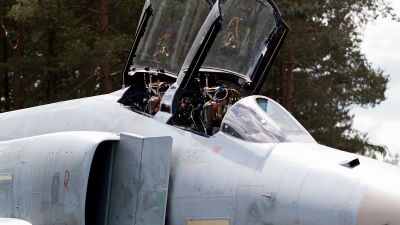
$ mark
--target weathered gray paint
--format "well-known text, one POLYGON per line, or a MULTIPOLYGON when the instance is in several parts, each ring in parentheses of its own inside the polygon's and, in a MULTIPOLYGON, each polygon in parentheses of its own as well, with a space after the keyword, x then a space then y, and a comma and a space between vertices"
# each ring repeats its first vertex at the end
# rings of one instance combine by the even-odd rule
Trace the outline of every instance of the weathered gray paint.
POLYGON ((0 145, 5 150, 0 160, 0 174, 8 173, 12 175, 12 179, 3 183, 10 183, 6 188, 0 188, 5 194, 6 202, 3 206, 4 210, 0 212, 0 217, 17 218, 33 222, 37 224, 57 223, 78 224, 84 224, 84 216, 86 192, 87 183, 91 164, 91 160, 98 144, 107 140, 118 140, 118 136, 109 133, 91 132, 70 132, 68 133, 59 133, 1 142, 0 145), (69 172, 70 177, 74 177, 64 185, 65 171, 69 172))
MULTIPOLYGON (((0 142, 1 155, 0 160, 0 196, 1 206, 0 217, 7 218, 17 218, 37 224, 85 224, 85 204, 89 175, 94 154, 98 146, 105 141, 112 141, 118 143, 115 149, 114 168, 110 168, 110 172, 115 171, 109 183, 105 182, 104 186, 108 185, 111 189, 111 203, 121 200, 117 197, 120 193, 116 181, 121 178, 133 182, 137 179, 144 184, 142 190, 160 195, 162 201, 151 209, 146 209, 146 213, 152 210, 163 213, 159 215, 158 222, 141 212, 144 221, 148 221, 152 224, 164 224, 168 186, 168 179, 172 141, 170 137, 161 137, 147 138, 125 134, 121 134, 121 144, 119 135, 102 132, 84 132, 63 132, 0 142), (157 171, 153 173, 145 171, 153 166, 163 166, 163 176, 157 171), (125 176, 117 173, 118 169, 133 173, 137 172, 138 176, 125 176), (139 157, 133 158, 123 155, 123 152, 136 152, 139 157), (150 184, 156 180, 161 186, 153 190, 150 184), (126 167, 126 162, 134 162, 138 167, 126 167), (134 145, 127 145, 134 142, 134 145)), ((127 213, 107 203, 111 208, 100 214, 105 216, 103 220, 106 224, 123 224, 110 218, 108 223, 107 222, 108 213, 119 216, 126 224, 132 222, 127 215, 137 213, 137 208, 125 207, 127 213)), ((139 189, 133 197, 126 199, 127 196, 121 196, 135 205, 141 190, 139 189)), ((14 222, 18 220, 0 220, 0 225, 10 221, 14 222)), ((100 149, 104 151, 113 151, 112 143, 108 149, 100 149)), ((142 205, 151 201, 144 198, 142 205)), ((140 204, 138 208, 143 208, 140 204)))
MULTIPOLYGON (((4 201, 0 207, 5 208, 1 217, 14 217, 43 224, 45 218, 72 220, 67 224, 82 224, 82 217, 74 218, 71 213, 82 209, 81 197, 77 195, 67 197, 61 192, 52 191, 59 176, 62 183, 66 164, 73 168, 81 168, 90 164, 77 156, 76 149, 73 153, 64 150, 73 148, 89 151, 94 148, 94 143, 110 138, 115 141, 119 141, 118 133, 125 132, 147 137, 171 136, 173 141, 171 157, 164 155, 164 160, 169 158, 171 163, 170 167, 166 216, 166 223, 175 225, 194 224, 199 221, 220 224, 267 224, 367 224, 361 216, 370 211, 364 205, 381 197, 370 198, 367 191, 380 186, 393 187, 384 196, 397 196, 400 189, 399 181, 392 178, 398 176, 400 169, 368 158, 332 149, 316 144, 289 143, 279 144, 251 143, 236 139, 220 132, 209 138, 190 133, 164 123, 166 114, 157 115, 155 119, 142 116, 126 109, 116 102, 124 91, 119 91, 112 94, 54 104, 17 111, 0 115, 0 173, 13 173, 20 184, 31 184, 31 190, 18 189, 18 194, 10 195, 10 188, 5 181, 0 186, 0 196, 4 201), (352 169, 340 165, 341 162, 358 158, 362 164, 352 169), (68 206, 58 206, 48 212, 49 207, 56 201, 52 198, 57 198, 68 206), (17 210, 6 207, 19 201, 27 203, 17 210), (44 153, 34 152, 30 149, 44 149, 44 153), (36 172, 46 174, 42 176, 33 176, 36 172), (61 207, 68 208, 68 212, 62 212, 61 207), (32 204, 41 200, 42 204, 32 204), (95 130, 103 132, 86 132, 95 130), (79 132, 64 132, 74 130, 79 132)), ((139 179, 135 184, 113 178, 111 196, 109 222, 117 221, 115 216, 118 212, 116 204, 125 195, 142 207, 134 210, 141 214, 119 220, 123 224, 141 223, 146 215, 146 209, 156 209, 154 202, 146 207, 142 203, 149 190, 165 191, 161 184, 161 174, 158 178, 151 178, 145 189, 140 189, 136 198, 128 195, 136 188, 145 186, 139 179)), ((129 157, 115 155, 115 159, 132 160, 128 165, 136 176, 153 177, 144 170, 138 174, 135 152, 131 152, 129 157)), ((150 171, 165 174, 161 168, 162 160, 151 153, 152 157, 142 156, 143 160, 150 159, 145 167, 150 171)), ((397 212, 397 205, 386 200, 381 207, 390 212, 397 212)), ((74 176, 81 176, 80 185, 87 182, 82 174, 84 170, 77 169, 73 171, 74 176)), ((390 222, 394 224, 399 223, 398 217, 392 215, 390 222)), ((115 171, 121 171, 124 164, 117 164, 115 171)), ((74 191, 78 186, 71 184, 74 191)))
POLYGON ((121 139, 116 145, 115 162, 113 170, 110 208, 109 215, 108 224, 149 224, 160 225, 164 224, 167 201, 169 175, 172 139, 169 137, 145 138, 128 134, 121 134, 121 139))

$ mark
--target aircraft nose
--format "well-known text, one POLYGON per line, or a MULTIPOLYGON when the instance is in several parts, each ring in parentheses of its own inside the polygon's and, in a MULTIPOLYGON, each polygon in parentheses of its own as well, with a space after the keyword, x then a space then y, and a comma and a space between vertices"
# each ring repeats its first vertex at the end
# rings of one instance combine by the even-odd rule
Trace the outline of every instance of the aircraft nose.
POLYGON ((370 186, 365 193, 361 201, 358 213, 358 225, 379 225, 400 224, 400 189, 399 185, 394 185, 392 182, 387 184, 381 184, 374 186, 370 186))

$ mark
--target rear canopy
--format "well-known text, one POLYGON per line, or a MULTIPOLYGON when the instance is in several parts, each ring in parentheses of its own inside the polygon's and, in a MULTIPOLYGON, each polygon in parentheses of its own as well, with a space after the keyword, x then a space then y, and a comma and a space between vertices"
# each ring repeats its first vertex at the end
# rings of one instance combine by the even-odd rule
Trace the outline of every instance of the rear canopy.
POLYGON ((199 71, 208 72, 223 77, 239 86, 244 90, 254 94, 258 93, 276 57, 289 29, 282 19, 279 10, 273 2, 268 0, 253 0, 249 1, 233 0, 218 0, 209 14, 198 34, 187 56, 179 73, 177 81, 180 88, 195 87, 195 79, 199 71))

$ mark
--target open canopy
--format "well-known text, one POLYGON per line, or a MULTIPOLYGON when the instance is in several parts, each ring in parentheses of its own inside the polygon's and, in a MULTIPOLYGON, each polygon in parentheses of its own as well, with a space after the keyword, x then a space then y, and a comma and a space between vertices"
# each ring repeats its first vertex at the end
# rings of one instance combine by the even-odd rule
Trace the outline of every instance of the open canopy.
POLYGON ((252 0, 248 1, 236 0, 218 0, 209 14, 194 42, 179 73, 177 82, 180 88, 193 87, 199 71, 224 78, 229 81, 234 83, 243 89, 254 94, 259 91, 274 61, 286 35, 289 29, 281 18, 280 13, 273 2, 268 0, 252 0))
MULTIPOLYGON (((157 71, 170 76, 175 80, 178 73, 201 26, 209 13, 212 4, 207 0, 146 0, 132 47, 124 69, 122 83, 127 84, 134 83, 138 76, 132 77, 138 72, 153 71, 157 71)), ((140 83, 144 76, 140 76, 140 83)))
MULTIPOLYGON (((119 101, 133 110, 144 115, 158 117, 159 111, 163 122, 202 134, 211 135, 218 131, 225 115, 242 97, 243 91, 257 95, 276 57, 289 29, 281 18, 279 10, 271 0, 216 0, 214 5, 206 0, 147 0, 125 69, 122 83, 132 86, 119 101)), ((282 140, 275 136, 279 141, 290 140, 286 135, 282 140)))

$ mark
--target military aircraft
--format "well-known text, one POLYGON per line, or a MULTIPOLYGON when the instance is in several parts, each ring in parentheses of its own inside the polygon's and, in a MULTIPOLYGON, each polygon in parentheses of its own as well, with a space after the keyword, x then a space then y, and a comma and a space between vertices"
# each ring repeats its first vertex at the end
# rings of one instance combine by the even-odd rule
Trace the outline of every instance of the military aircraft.
POLYGON ((268 97, 257 95, 289 30, 272 0, 218 0, 214 3, 201 0, 147 0, 121 80, 123 89, 109 94, 46 105, 0 114, 0 224, 69 224, 145 224, 202 225, 263 224, 400 224, 400 193, 399 168, 372 159, 322 146, 281 106, 268 97))

